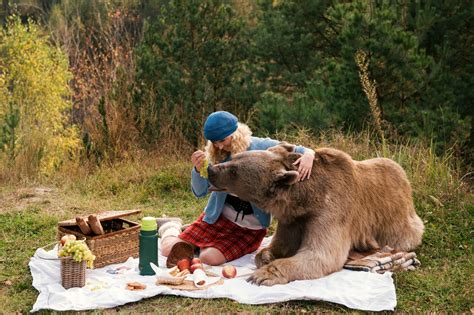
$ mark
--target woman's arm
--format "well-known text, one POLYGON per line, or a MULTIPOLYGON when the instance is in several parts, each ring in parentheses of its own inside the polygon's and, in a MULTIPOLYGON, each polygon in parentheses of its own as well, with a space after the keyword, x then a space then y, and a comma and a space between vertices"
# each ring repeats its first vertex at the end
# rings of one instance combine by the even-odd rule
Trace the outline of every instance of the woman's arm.
POLYGON ((191 185, 192 191, 196 197, 200 198, 206 196, 208 192, 209 183, 208 180, 200 176, 199 172, 197 172, 196 168, 193 166, 191 173, 191 185))

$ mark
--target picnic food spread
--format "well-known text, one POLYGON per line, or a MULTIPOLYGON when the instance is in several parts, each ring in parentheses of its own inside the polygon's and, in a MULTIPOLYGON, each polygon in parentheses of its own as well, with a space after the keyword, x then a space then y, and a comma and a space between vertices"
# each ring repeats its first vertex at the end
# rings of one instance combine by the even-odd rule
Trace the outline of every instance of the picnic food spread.
MULTIPOLYGON (((141 275, 156 275, 156 284, 184 290, 206 289, 209 285, 224 283, 220 276, 205 269, 205 265, 190 252, 185 255, 170 268, 158 268, 158 252, 157 219, 153 217, 144 217, 139 224, 120 218, 122 216, 140 212, 132 209, 132 211, 113 211, 97 214, 92 214, 84 217, 78 216, 71 220, 58 222, 58 241, 60 245, 57 255, 65 260, 61 269, 62 283, 65 288, 85 286, 86 275, 85 268, 92 268, 99 259, 101 263, 100 267, 126 260, 121 257, 118 261, 115 256, 119 256, 121 252, 117 244, 124 246, 131 246, 135 248, 129 256, 139 256, 139 262, 137 267, 131 269, 122 265, 113 267, 106 270, 107 273, 119 276, 137 272, 141 275), (138 240, 139 248, 134 246, 138 240), (71 268, 73 262, 78 264, 71 268), (123 237, 122 232, 128 232, 123 237)), ((127 282, 125 289, 131 291, 146 290, 146 285, 137 281, 127 282)))

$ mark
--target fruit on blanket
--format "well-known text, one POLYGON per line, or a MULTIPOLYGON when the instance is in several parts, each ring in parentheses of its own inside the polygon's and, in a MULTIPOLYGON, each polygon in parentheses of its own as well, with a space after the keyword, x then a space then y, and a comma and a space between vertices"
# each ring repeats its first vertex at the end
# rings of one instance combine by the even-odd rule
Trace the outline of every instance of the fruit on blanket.
POLYGON ((192 264, 190 267, 190 272, 193 273, 194 273, 195 270, 198 269, 204 270, 204 268, 202 264, 200 263, 196 263, 198 264, 192 264))
POLYGON ((235 267, 231 265, 227 265, 223 267, 222 271, 222 275, 226 278, 230 279, 236 277, 237 271, 235 267))
POLYGON ((177 262, 177 266, 180 271, 189 270, 191 264, 191 260, 190 262, 189 258, 183 258, 177 262))
POLYGON ((191 261, 191 265, 198 264, 202 263, 201 262, 200 258, 195 257, 195 259, 194 257, 191 261))
POLYGON ((60 242, 61 246, 64 246, 67 241, 74 241, 76 240, 76 236, 71 234, 65 234, 65 235, 61 237, 60 242))

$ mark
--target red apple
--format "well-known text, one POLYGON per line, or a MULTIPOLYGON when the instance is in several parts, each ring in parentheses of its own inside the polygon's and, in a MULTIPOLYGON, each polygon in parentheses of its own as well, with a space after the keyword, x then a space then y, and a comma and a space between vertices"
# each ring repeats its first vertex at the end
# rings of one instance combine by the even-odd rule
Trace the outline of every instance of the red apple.
POLYGON ((177 263, 178 268, 180 271, 189 270, 191 264, 189 258, 184 258, 180 260, 177 263))
POLYGON ((195 257, 195 259, 194 257, 191 261, 191 265, 197 264, 201 264, 201 262, 200 258, 195 257))
POLYGON ((204 268, 202 264, 200 263, 196 263, 198 264, 192 264, 190 267, 190 272, 193 273, 195 273, 193 272, 197 269, 201 269, 204 270, 204 268))
POLYGON ((235 267, 231 265, 227 265, 223 267, 222 271, 222 275, 226 278, 232 278, 236 277, 237 271, 235 267))
POLYGON ((65 235, 61 237, 60 242, 61 246, 64 246, 67 241, 72 240, 76 240, 76 236, 71 234, 65 234, 65 235))

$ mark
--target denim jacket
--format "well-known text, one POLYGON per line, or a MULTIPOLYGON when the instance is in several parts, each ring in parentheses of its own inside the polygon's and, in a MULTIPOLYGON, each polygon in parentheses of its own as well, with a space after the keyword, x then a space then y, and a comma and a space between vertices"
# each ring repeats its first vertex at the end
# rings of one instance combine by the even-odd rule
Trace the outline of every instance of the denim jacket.
MULTIPOLYGON (((205 214, 203 220, 211 225, 216 222, 222 213, 227 195, 227 192, 211 192, 207 205, 205 208, 205 214)), ((191 185, 194 195, 199 198, 207 195, 210 184, 206 178, 201 177, 193 166, 191 174, 191 185)), ((257 150, 265 150, 268 148, 279 144, 281 142, 268 138, 251 137, 250 147, 246 151, 257 150)), ((253 204, 251 204, 255 216, 259 221, 262 226, 266 228, 270 225, 271 218, 270 214, 264 212, 253 204)), ((301 146, 297 146, 294 151, 303 154, 304 154, 306 148, 301 146)), ((230 156, 226 161, 231 160, 230 156)))

